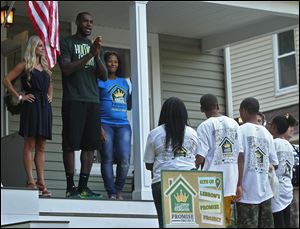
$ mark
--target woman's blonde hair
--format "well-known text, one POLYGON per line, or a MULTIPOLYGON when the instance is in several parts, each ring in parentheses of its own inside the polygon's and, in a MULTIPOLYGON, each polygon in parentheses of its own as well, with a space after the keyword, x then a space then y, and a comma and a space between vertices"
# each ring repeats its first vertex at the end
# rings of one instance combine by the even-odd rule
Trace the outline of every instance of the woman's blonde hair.
MULTIPOLYGON (((36 51, 36 46, 37 48, 39 41, 40 43, 40 39, 38 36, 34 35, 30 37, 27 43, 27 45, 24 56, 25 64, 25 70, 28 76, 28 82, 30 79, 30 74, 29 74, 33 69, 38 57, 37 58, 36 51)), ((45 55, 42 55, 40 61, 42 68, 47 72, 50 77, 52 73, 49 68, 48 63, 46 59, 45 55)))

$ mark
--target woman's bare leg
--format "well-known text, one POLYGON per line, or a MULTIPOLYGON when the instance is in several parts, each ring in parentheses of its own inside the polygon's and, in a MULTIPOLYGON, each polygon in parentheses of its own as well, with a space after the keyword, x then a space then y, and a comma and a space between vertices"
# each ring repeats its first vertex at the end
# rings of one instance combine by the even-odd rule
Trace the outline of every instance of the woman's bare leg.
POLYGON ((35 138, 31 137, 26 137, 25 140, 24 145, 23 158, 23 162, 27 177, 27 185, 29 185, 33 187, 35 185, 35 182, 33 176, 33 157, 32 152, 35 147, 35 138), (33 183, 34 185, 32 185, 33 183))
POLYGON ((45 187, 45 171, 44 173, 45 167, 45 148, 46 140, 43 138, 38 138, 36 141, 35 151, 35 155, 34 160, 37 172, 37 180, 40 185, 44 185, 45 187))

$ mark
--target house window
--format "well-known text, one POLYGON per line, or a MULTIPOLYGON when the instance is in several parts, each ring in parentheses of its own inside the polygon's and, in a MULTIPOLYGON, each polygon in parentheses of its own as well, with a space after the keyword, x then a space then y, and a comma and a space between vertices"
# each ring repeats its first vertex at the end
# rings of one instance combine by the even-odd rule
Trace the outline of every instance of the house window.
POLYGON ((294 38, 294 30, 291 30, 274 35, 273 40, 274 45, 275 69, 276 95, 280 95, 298 90, 297 82, 296 63, 295 47, 294 38))

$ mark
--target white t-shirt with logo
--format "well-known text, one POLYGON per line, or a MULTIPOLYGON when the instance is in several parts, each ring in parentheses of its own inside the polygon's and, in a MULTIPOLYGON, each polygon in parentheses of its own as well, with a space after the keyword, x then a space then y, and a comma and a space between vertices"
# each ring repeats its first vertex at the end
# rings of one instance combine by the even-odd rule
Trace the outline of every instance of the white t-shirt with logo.
POLYGON ((238 123, 234 120, 228 117, 224 116, 218 117, 211 117, 199 125, 197 129, 197 132, 200 144, 200 150, 198 154, 205 158, 205 162, 202 170, 207 171, 219 171, 223 172, 224 196, 231 196, 236 194, 236 191, 238 179, 238 156, 240 152, 243 152, 242 144, 239 127, 238 123))
POLYGON ((146 145, 144 157, 144 163, 153 163, 153 172, 152 183, 155 183, 161 181, 161 176, 160 174, 161 170, 190 170, 195 168, 195 157, 199 149, 199 144, 196 131, 190 127, 186 126, 185 131, 184 139, 182 148, 173 150, 170 143, 166 151, 165 147, 166 133, 164 125, 161 125, 154 129, 149 133, 146 145))
POLYGON ((278 212, 284 209, 289 205, 291 204, 293 197, 293 186, 291 180, 292 178, 294 161, 293 154, 293 148, 289 142, 287 140, 279 138, 276 138, 274 141, 276 151, 279 163, 278 167, 276 170, 276 174, 278 178, 279 182, 279 192, 278 196, 272 198, 272 212, 278 212))
POLYGON ((242 185, 243 193, 240 202, 250 204, 259 204, 273 197, 273 194, 268 177, 269 165, 278 165, 278 161, 274 145, 273 137, 264 126, 258 125, 251 123, 244 123, 240 128, 242 136, 245 157, 244 164, 244 169, 242 185))

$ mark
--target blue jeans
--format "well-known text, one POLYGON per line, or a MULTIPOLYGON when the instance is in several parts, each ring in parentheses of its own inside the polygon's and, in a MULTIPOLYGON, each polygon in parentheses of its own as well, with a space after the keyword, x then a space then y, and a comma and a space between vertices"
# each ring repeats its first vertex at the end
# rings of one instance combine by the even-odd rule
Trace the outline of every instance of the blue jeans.
POLYGON ((125 183, 130 164, 131 144, 131 129, 130 125, 113 125, 101 124, 106 134, 106 140, 101 151, 101 170, 102 176, 106 190, 109 195, 114 195, 122 191, 125 183), (113 165, 115 161, 117 163, 116 178, 114 182, 113 169, 113 165))

